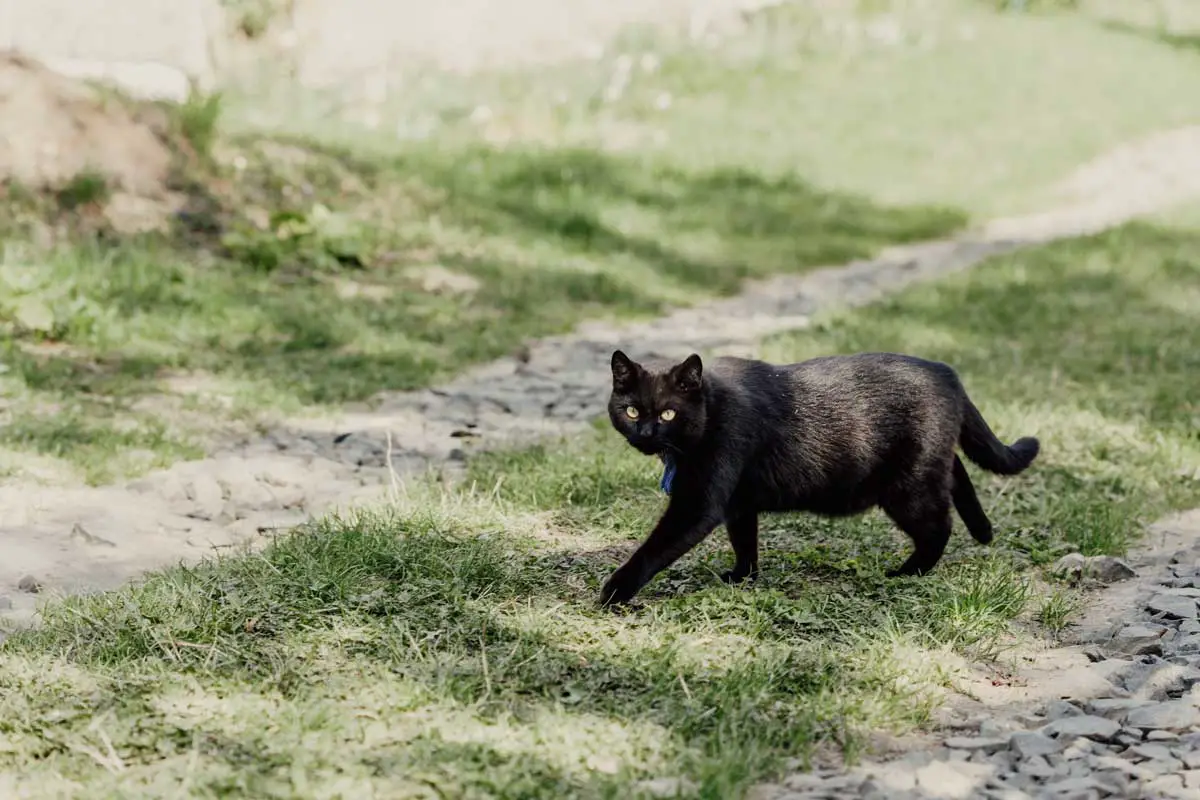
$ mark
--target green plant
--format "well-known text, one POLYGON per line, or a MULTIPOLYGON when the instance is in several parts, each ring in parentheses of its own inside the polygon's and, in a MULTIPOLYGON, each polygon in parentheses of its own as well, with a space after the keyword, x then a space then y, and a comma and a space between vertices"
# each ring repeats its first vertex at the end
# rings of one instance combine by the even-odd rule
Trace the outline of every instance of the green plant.
POLYGON ((211 155, 211 150, 216 138, 223 105, 221 92, 205 93, 193 89, 186 100, 174 109, 179 132, 202 158, 206 158, 211 155))
POLYGON ((77 174, 55 192, 55 197, 60 208, 67 211, 75 210, 82 207, 101 204, 106 201, 110 193, 110 187, 107 177, 99 170, 87 169, 77 174))

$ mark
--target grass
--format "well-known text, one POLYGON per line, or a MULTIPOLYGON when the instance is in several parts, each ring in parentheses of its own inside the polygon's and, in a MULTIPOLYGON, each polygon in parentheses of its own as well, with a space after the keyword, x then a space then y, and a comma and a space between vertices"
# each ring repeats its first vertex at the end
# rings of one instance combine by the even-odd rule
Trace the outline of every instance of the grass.
POLYGON ((879 729, 902 733, 927 722, 949 675, 936 665, 997 656, 1012 637, 1014 620, 1054 634, 1068 624, 1076 598, 1059 587, 1041 591, 1036 568, 1062 552, 1119 553, 1135 542, 1140 525, 1163 511, 1200 502, 1200 484, 1190 477, 1200 459, 1194 380, 1200 355, 1195 339, 1200 273, 1200 232, 1144 223, 995 259, 968 274, 912 289, 873 307, 829 317, 814 329, 774 339, 764 349, 777 360, 861 348, 901 349, 951 361, 1001 436, 1039 435, 1044 449, 1034 469, 1012 480, 979 475, 977 486, 999 534, 992 548, 979 548, 959 531, 938 571, 924 579, 885 580, 882 571, 903 556, 901 538, 878 516, 832 521, 802 516, 772 518, 764 527, 764 577, 755 587, 729 588, 715 579, 730 557, 719 533, 646 588, 632 613, 603 613, 593 604, 601 581, 646 529, 661 504, 654 461, 638 456, 609 431, 476 458, 467 483, 444 494, 417 486, 391 510, 327 520, 280 539, 263 551, 157 573, 136 587, 51 605, 42 629, 14 635, 0 651, 0 782, 43 796, 130 797, 181 791, 188 796, 617 798, 648 796, 647 779, 677 779, 681 797, 734 798, 793 759, 856 758, 879 729))
MULTIPOLYGON (((319 413, 391 391, 424 387, 588 318, 646 316, 736 290, 746 278, 798 271, 871 254, 886 245, 953 234, 970 221, 1043 203, 1050 186, 1078 163, 1138 134, 1200 119, 1200 102, 1175 88, 1200 79, 1197 55, 1096 13, 1000 13, 982 3, 947 0, 921 5, 896 1, 859 9, 791 3, 750 16, 744 28, 712 42, 632 29, 599 60, 549 70, 499 69, 467 78, 408 70, 403 91, 383 104, 374 135, 352 120, 342 101, 271 84, 265 95, 234 86, 220 95, 194 96, 172 113, 187 169, 175 179, 188 199, 168 236, 61 236, 48 246, 43 218, 6 217, 0 285, 0 389, 24 418, 67 404, 105 426, 117 419, 148 419, 137 404, 165 393, 176 404, 181 375, 207 408, 226 408, 215 425, 276 413, 319 413)), ((91 220, 110 187, 85 174, 53 199, 62 221, 91 220)), ((206 438, 179 431, 178 419, 160 415, 147 430, 162 463, 206 438)), ((10 446, 56 453, 91 475, 86 453, 66 443, 9 436, 10 446)), ((259 33, 279 4, 238 0, 226 4, 259 33)), ((16 207, 28 202, 20 186, 2 191, 16 207)), ((132 446, 108 438, 115 459, 132 446)))

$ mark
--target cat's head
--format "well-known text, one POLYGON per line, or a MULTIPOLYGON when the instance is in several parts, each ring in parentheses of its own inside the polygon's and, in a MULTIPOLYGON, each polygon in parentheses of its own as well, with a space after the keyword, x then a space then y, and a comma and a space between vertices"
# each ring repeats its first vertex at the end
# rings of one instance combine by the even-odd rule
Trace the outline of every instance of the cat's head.
POLYGON ((702 439, 707 421, 703 387, 704 383, 702 363, 699 355, 693 354, 680 363, 657 369, 645 367, 633 361, 619 349, 613 353, 611 362, 613 383, 608 409, 612 425, 637 449, 648 456, 667 452, 684 454, 702 439))

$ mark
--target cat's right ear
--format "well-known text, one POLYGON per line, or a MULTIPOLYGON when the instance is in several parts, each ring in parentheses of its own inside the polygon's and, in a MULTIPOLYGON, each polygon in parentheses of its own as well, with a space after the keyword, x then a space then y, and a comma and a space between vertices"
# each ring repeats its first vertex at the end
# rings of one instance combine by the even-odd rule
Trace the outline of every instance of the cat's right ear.
POLYGON ((638 374, 638 365, 619 349, 612 353, 611 364, 614 390, 625 391, 636 385, 638 374))

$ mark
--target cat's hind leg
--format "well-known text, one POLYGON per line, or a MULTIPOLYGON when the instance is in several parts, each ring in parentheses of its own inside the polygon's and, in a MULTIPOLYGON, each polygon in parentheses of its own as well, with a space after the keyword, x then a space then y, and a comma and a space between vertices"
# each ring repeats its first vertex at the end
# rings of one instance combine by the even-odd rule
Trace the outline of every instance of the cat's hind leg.
POLYGON ((953 463, 951 489, 953 504, 971 536, 981 544, 989 544, 993 539, 993 526, 982 507, 966 469, 960 458, 955 454, 953 463))
POLYGON ((949 488, 943 481, 922 482, 914 486, 904 486, 890 492, 881 505, 885 512, 913 541, 914 551, 900 567, 885 574, 890 577, 923 575, 933 569, 940 560, 948 543, 951 531, 951 500, 949 488))
POLYGON ((725 521, 728 536, 735 555, 735 563, 732 569, 723 573, 720 578, 727 583, 737 583, 748 579, 755 580, 758 575, 758 516, 756 512, 736 511, 730 510, 725 521))

